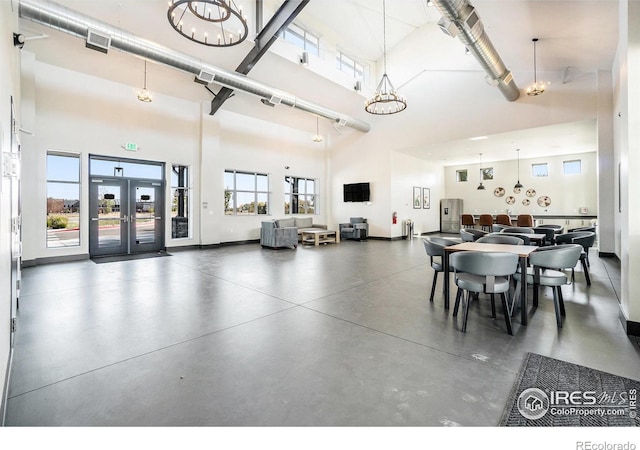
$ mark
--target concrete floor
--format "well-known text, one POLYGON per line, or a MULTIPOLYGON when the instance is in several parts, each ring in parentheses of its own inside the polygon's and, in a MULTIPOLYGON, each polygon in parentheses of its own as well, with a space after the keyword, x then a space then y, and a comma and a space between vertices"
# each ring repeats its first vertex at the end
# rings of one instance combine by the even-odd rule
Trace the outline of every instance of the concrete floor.
POLYGON ((421 240, 348 242, 317 247, 299 246, 297 250, 271 250, 252 244, 205 250, 175 251, 168 257, 100 264, 85 261, 25 268, 6 423, 13 426, 80 425, 109 426, 180 425, 203 426, 261 425, 270 426, 496 426, 525 353, 530 351, 636 379, 640 373, 640 351, 637 338, 625 336, 617 315, 620 272, 618 261, 591 256, 592 287, 586 287, 580 267, 576 269, 577 284, 563 288, 567 312, 565 327, 558 331, 548 291, 525 328, 516 317, 513 337, 506 334, 501 316, 492 320, 488 298, 472 305, 467 332, 461 334, 458 322, 444 309, 440 279, 435 301, 429 304, 428 296, 433 274, 421 240))

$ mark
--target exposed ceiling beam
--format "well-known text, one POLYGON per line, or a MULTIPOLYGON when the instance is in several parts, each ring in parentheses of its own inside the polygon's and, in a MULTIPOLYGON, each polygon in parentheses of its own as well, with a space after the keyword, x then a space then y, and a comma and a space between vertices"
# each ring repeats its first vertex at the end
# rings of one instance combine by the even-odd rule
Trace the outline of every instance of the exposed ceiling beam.
MULTIPOLYGON (((277 39, 280 31, 287 27, 302 10, 310 0, 286 0, 260 32, 254 42, 254 47, 243 60, 236 69, 236 72, 246 75, 262 57, 277 39)), ((227 99, 233 95, 233 90, 223 86, 214 97, 211 103, 211 108, 210 115, 214 115, 227 99)), ((256 9, 262 8, 262 1, 256 0, 256 9)))

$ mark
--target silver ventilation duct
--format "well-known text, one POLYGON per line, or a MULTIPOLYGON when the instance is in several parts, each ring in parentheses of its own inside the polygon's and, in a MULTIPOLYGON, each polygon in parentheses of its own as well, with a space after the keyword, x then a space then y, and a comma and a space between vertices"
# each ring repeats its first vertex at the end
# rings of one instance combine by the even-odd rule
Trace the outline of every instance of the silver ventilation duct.
POLYGON ((453 37, 458 37, 479 62, 487 74, 486 78, 489 83, 498 87, 507 100, 514 101, 519 98, 520 92, 510 71, 507 69, 486 33, 476 10, 468 0, 432 0, 443 16, 438 24, 443 32, 453 37))
POLYGON ((19 13, 20 17, 87 40, 87 46, 104 52, 111 47, 194 75, 200 80, 207 81, 211 80, 226 87, 243 91, 268 100, 272 98, 280 99, 280 104, 296 108, 328 119, 345 126, 364 132, 370 131, 370 124, 350 117, 313 103, 249 78, 244 75, 204 63, 203 61, 136 36, 126 31, 47 0, 20 0, 19 13))

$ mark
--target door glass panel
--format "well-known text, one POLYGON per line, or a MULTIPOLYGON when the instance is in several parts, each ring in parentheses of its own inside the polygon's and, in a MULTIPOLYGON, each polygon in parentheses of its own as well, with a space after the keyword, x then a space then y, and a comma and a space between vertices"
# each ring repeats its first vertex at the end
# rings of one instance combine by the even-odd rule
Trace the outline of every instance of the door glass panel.
POLYGON ((108 186, 102 185, 98 187, 98 248, 115 247, 119 247, 122 245, 121 236, 121 190, 120 186, 108 186))
POLYGON ((136 189, 135 238, 136 244, 151 244, 155 242, 155 213, 156 207, 155 188, 137 187, 136 189))

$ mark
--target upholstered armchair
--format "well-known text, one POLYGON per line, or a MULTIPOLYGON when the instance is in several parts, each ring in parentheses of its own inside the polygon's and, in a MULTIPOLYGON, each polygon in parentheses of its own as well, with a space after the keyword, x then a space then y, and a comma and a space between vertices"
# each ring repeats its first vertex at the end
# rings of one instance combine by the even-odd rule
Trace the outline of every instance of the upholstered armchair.
POLYGON ((287 247, 297 248, 298 242, 298 231, 295 226, 287 227, 278 227, 277 221, 268 221, 266 222, 262 222, 260 243, 264 247, 276 248, 287 247))
POLYGON ((368 224, 366 218, 358 217, 352 217, 348 223, 339 224, 339 231, 341 239, 345 239, 366 240, 368 236, 368 224))

